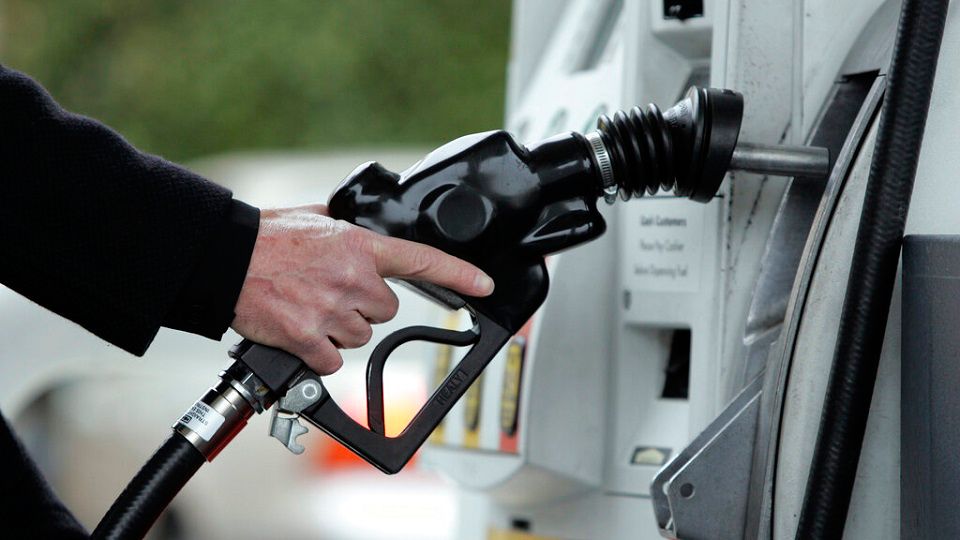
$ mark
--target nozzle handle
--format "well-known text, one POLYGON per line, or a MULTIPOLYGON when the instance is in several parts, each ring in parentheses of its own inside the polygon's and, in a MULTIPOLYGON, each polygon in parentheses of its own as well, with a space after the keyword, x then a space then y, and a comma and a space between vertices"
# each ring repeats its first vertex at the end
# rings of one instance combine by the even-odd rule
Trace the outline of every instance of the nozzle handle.
POLYGON ((350 417, 331 399, 324 399, 300 412, 300 417, 322 430, 347 448, 385 473, 392 474, 399 472, 432 433, 513 333, 479 312, 472 312, 475 324, 473 329, 461 332, 425 327, 409 327, 396 332, 381 342, 370 358, 367 371, 368 426, 362 425, 350 417), (413 418, 398 435, 388 437, 384 423, 383 388, 383 368, 390 354, 402 344, 415 340, 470 347, 464 357, 459 361, 413 418))

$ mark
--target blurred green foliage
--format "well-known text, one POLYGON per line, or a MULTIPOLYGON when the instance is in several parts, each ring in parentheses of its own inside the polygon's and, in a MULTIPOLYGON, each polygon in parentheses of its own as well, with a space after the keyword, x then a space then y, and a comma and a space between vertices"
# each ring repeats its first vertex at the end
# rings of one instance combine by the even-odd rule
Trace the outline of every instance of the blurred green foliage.
POLYGON ((0 61, 39 80, 64 107, 110 124, 141 149, 179 160, 223 151, 262 148, 310 148, 384 143, 425 144, 441 142, 461 134, 498 127, 502 122, 510 12, 508 0, 368 0, 198 1, 176 0, 0 0, 0 61))

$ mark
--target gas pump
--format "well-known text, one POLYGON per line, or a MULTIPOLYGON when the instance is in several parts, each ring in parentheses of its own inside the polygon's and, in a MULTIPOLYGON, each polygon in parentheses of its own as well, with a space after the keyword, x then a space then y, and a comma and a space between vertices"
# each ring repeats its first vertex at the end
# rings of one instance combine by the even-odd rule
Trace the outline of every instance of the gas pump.
MULTIPOLYGON (((916 95, 921 130, 912 130, 917 151, 932 84, 932 67, 917 60, 937 54, 944 12, 904 12, 902 55, 910 56, 916 29, 932 29, 916 58, 904 60, 892 51, 896 5, 851 7, 844 22, 857 21, 864 31, 829 46, 848 51, 844 59, 824 62, 837 76, 820 78, 790 51, 798 43, 770 20, 808 18, 790 2, 742 2, 722 12, 712 3, 665 2, 662 10, 614 0, 571 2, 556 21, 559 34, 537 39, 562 43, 576 30, 586 52, 544 46, 544 65, 564 66, 564 82, 525 58, 524 88, 513 87, 509 124, 526 140, 548 102, 531 89, 571 88, 553 101, 570 104, 601 80, 666 92, 702 77, 735 82, 759 81, 756 64, 765 58, 790 58, 800 65, 763 69, 764 90, 741 84, 759 95, 757 111, 736 92, 692 86, 673 107, 661 112, 655 105, 607 115, 608 102, 582 107, 599 120, 595 131, 562 133, 526 146, 503 130, 453 140, 399 175, 370 162, 354 171, 330 198, 331 215, 382 233, 430 244, 475 263, 496 279, 498 289, 490 298, 466 298, 424 283, 410 283, 418 292, 471 320, 468 329, 412 327, 394 333, 378 344, 369 361, 367 426, 350 419, 327 394, 321 379, 290 354, 244 340, 230 352, 235 362, 174 427, 175 432, 127 488, 93 534, 99 538, 138 538, 203 462, 216 456, 252 415, 274 407, 272 435, 298 454, 299 417, 319 428, 386 473, 397 472, 429 438, 423 461, 469 489, 463 500, 475 515, 463 521, 461 538, 644 538, 657 533, 682 538, 781 536, 823 526, 808 508, 818 503, 788 483, 808 476, 814 493, 819 470, 792 452, 783 435, 807 428, 795 446, 812 447, 832 428, 826 419, 811 437, 810 429, 834 403, 809 404, 793 384, 811 380, 810 365, 839 369, 821 350, 807 366, 789 363, 797 350, 822 348, 815 331, 834 313, 809 302, 835 282, 813 270, 834 268, 818 254, 849 248, 858 195, 874 188, 882 201, 886 187, 866 174, 877 135, 898 121, 877 122, 891 54, 925 82, 916 95), (385 436, 382 373, 391 352, 411 339, 438 343, 437 389, 399 436, 385 436), (749 144, 740 138, 779 141, 802 138, 804 146, 749 144), (548 274, 565 294, 548 296, 548 274), (801 91, 784 112, 783 95, 801 91), (804 512, 772 514, 771 508, 797 508, 804 512), (793 177, 788 183, 767 181, 775 175, 793 177)), ((566 108, 551 116, 545 134, 566 128, 574 114, 566 108)), ((519 8, 518 25, 531 22, 545 5, 534 3, 519 8)), ((848 504, 863 511, 863 488, 848 504)), ((590 93, 616 102, 630 99, 608 93, 590 93)), ((916 166, 916 152, 903 158, 916 166)))
MULTIPOLYGON (((525 141, 591 123, 591 116, 648 97, 668 101, 693 81, 742 90, 746 101, 740 138, 801 143, 830 148, 830 177, 799 176, 783 183, 748 171, 736 172, 704 206, 653 195, 603 210, 611 232, 596 241, 547 260, 555 290, 508 350, 495 359, 471 393, 476 397, 454 409, 425 447, 421 463, 443 473, 461 487, 460 538, 794 538, 802 509, 830 373, 849 265, 876 134, 900 10, 899 2, 567 2, 564 6, 531 0, 516 3, 506 126, 525 141)), ((875 397, 846 527, 835 523, 831 533, 852 538, 898 538, 899 466, 895 331, 889 331, 875 397)), ((927 228, 957 232, 956 223, 930 201, 927 228)), ((448 352, 441 348, 436 365, 442 372, 448 352)))

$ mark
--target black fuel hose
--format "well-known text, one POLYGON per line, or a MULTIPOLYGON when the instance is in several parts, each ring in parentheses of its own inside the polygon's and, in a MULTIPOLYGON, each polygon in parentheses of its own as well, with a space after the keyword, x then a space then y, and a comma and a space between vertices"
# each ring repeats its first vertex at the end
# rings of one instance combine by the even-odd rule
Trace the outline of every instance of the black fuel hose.
POLYGON ((154 454, 131 481, 106 514, 92 534, 91 539, 127 540, 143 538, 159 516, 181 489, 197 471, 205 461, 204 457, 188 440, 175 431, 171 436, 154 454))
POLYGON ((946 16, 948 0, 904 0, 902 7, 875 148, 870 170, 826 396, 796 536, 797 540, 813 540, 842 537, 863 442, 898 264, 906 217, 912 192, 946 16))

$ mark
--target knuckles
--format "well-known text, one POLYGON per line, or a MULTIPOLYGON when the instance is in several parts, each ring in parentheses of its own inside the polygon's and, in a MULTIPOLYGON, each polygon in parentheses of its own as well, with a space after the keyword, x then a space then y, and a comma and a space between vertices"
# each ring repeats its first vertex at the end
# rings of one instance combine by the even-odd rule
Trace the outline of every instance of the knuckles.
POLYGON ((412 268, 411 269, 413 274, 422 274, 430 270, 435 263, 435 256, 431 251, 421 246, 419 246, 414 252, 411 264, 412 268))
POLYGON ((353 348, 360 347, 369 342, 373 334, 372 326, 355 311, 352 311, 344 315, 339 325, 343 331, 346 342, 342 343, 346 347, 353 348))
POLYGON ((343 364, 343 359, 334 347, 327 347, 322 349, 311 350, 309 357, 304 359, 311 369, 320 375, 330 375, 337 371, 343 364))
POLYGON ((356 334, 357 342, 358 343, 357 347, 359 347, 369 343, 373 335, 373 330, 371 326, 367 324, 356 334))
POLYGON ((287 332, 292 340, 303 345, 312 345, 316 343, 321 336, 318 328, 316 325, 300 323, 295 325, 287 332))
POLYGON ((366 254, 370 248, 371 237, 369 232, 361 228, 343 221, 338 221, 338 223, 343 223, 344 227, 343 232, 340 233, 345 247, 351 252, 355 254, 366 254))
POLYGON ((386 311, 386 320, 392 320, 398 314, 399 310, 399 301, 396 295, 392 295, 390 301, 385 305, 386 311))
POLYGON ((342 299, 344 295, 342 291, 335 288, 322 288, 317 291, 313 299, 313 304, 316 316, 322 319, 328 318, 339 310, 342 299))
POLYGON ((356 264, 351 261, 338 269, 335 279, 336 286, 349 290, 360 288, 363 282, 361 273, 356 264))

